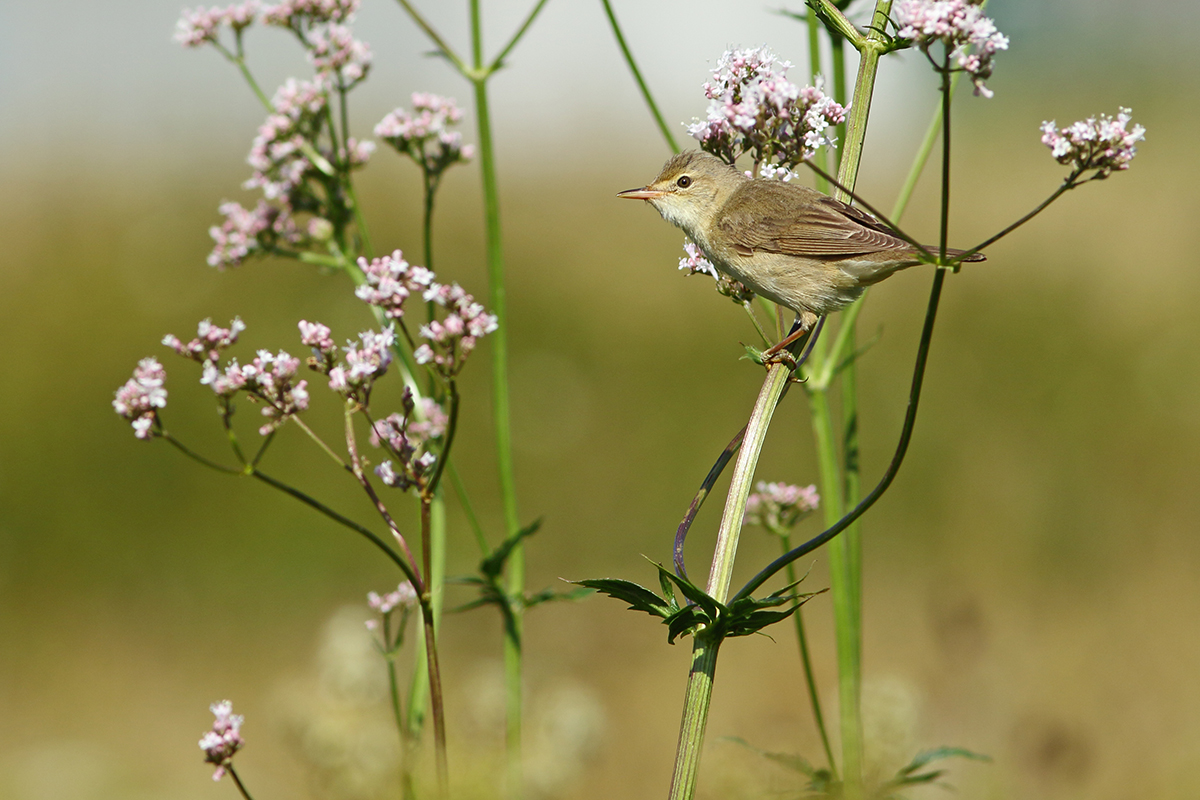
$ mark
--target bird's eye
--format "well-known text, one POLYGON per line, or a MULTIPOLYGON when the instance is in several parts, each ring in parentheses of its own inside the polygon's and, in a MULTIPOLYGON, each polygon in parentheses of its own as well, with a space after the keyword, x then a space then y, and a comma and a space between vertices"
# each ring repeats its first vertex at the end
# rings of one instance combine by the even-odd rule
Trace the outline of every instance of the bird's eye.
POLYGON ((677 179, 676 183, 678 187, 687 189, 686 188, 690 186, 692 182, 691 176, 684 175, 677 179))

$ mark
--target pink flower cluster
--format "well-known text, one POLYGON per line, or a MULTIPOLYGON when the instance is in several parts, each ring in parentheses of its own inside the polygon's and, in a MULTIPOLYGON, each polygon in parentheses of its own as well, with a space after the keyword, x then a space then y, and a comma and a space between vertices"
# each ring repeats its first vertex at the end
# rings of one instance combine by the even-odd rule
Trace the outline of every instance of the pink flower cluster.
POLYGON ((371 440, 373 445, 386 447, 398 463, 394 466, 392 460, 385 460, 374 470, 386 485, 402 489, 421 485, 422 480, 429 475, 436 461, 436 455, 428 449, 430 442, 443 436, 449 421, 448 416, 439 404, 430 398, 422 398, 414 403, 411 390, 406 389, 402 401, 404 414, 394 413, 374 423, 371 440))
POLYGON ((318 75, 338 75, 342 89, 348 89, 364 79, 371 65, 372 57, 369 45, 354 38, 350 28, 344 25, 332 24, 324 31, 315 31, 308 38, 310 49, 308 55, 318 75))
POLYGON ((240 391, 247 391, 251 400, 264 402, 262 413, 269 421, 259 428, 259 433, 264 436, 279 428, 287 419, 308 408, 309 400, 306 380, 294 381, 301 361, 281 349, 276 356, 265 350, 259 350, 251 363, 240 366, 235 358, 222 372, 213 361, 205 361, 200 383, 209 386, 219 397, 230 398, 240 391))
POLYGON ((679 269, 687 271, 689 275, 700 274, 709 275, 715 279, 720 277, 715 267, 703 254, 697 245, 686 240, 683 246, 686 255, 679 262, 679 269))
POLYGON ((330 388, 343 396, 356 398, 365 405, 375 380, 385 373, 393 358, 391 348, 395 341, 394 329, 390 325, 379 332, 369 331, 360 333, 358 343, 350 341, 342 348, 344 355, 340 360, 329 328, 323 324, 302 320, 298 323, 302 343, 313 348, 313 356, 306 361, 310 368, 328 376, 330 388))
POLYGON ((382 614, 386 614, 398 607, 410 607, 416 604, 418 599, 416 591, 410 582, 406 581, 400 583, 397 589, 382 596, 373 591, 368 593, 368 606, 382 614))
POLYGON ((215 6, 210 9, 199 7, 194 10, 184 10, 176 26, 175 40, 186 47, 197 47, 210 42, 216 43, 219 29, 224 26, 230 27, 237 33, 252 24, 259 9, 259 0, 248 0, 242 4, 232 5, 222 9, 215 6))
POLYGON ((709 82, 704 83, 705 94, 709 101, 706 120, 694 120, 687 132, 699 141, 702 149, 732 164, 742 153, 751 153, 756 163, 771 162, 789 167, 811 157, 820 146, 835 144, 833 137, 827 134, 827 128, 845 121, 846 109, 823 93, 819 85, 800 88, 786 79, 786 72, 793 65, 779 59, 766 46, 754 49, 726 51, 720 58, 709 82))
POLYGON ((370 305, 380 307, 389 319, 400 319, 404 312, 403 303, 413 294, 430 294, 423 299, 429 301, 436 286, 434 273, 424 267, 411 265, 404 259, 400 250, 395 250, 392 254, 369 261, 364 258, 358 258, 358 265, 365 275, 366 282, 355 289, 357 297, 370 305))
MULTIPOLYGON (((405 581, 400 583, 397 589, 382 596, 373 591, 368 593, 368 606, 377 612, 386 621, 389 614, 398 607, 405 613, 418 603, 418 595, 410 582, 405 581)), ((379 619, 367 620, 365 624, 368 630, 373 631, 377 630, 379 626, 379 619)), ((392 643, 384 641, 385 648, 389 647, 392 643)), ((396 631, 397 636, 402 636, 403 630, 396 631)), ((402 627, 405 617, 402 613, 402 627)))
POLYGON ((209 233, 215 244, 207 259, 208 265, 222 269, 239 265, 249 256, 267 249, 270 243, 281 237, 286 239, 294 237, 294 225, 290 217, 283 214, 280 209, 260 200, 254 210, 245 209, 240 203, 230 201, 220 204, 218 211, 226 218, 221 224, 210 227, 209 233))
POLYGON ((801 519, 807 516, 819 507, 819 496, 815 485, 804 487, 778 482, 769 483, 760 481, 755 486, 756 491, 749 496, 745 510, 744 521, 749 524, 758 524, 777 534, 785 533, 801 519))
POLYGON ((910 40, 927 53, 932 43, 940 41, 949 49, 954 68, 970 74, 975 87, 975 94, 990 98, 995 94, 982 83, 991 76, 993 58, 997 52, 1008 48, 1009 39, 999 32, 991 19, 983 15, 978 0, 901 0, 892 8, 892 16, 897 28, 897 37, 910 40))
POLYGON ((462 115, 454 100, 427 93, 412 94, 412 114, 402 108, 397 108, 384 117, 374 128, 375 135, 385 140, 402 153, 410 156, 420 165, 427 175, 438 176, 452 164, 469 161, 475 152, 471 145, 463 145, 461 133, 449 130, 449 126, 461 121, 462 115))
POLYGON ((490 313, 458 284, 433 284, 424 296, 446 312, 441 320, 434 320, 421 327, 419 334, 429 342, 416 347, 414 357, 418 364, 433 364, 445 377, 452 377, 459 372, 479 339, 498 329, 498 318, 490 313))
POLYGON ((213 324, 209 317, 198 324, 196 337, 185 344, 173 334, 166 335, 162 340, 162 344, 174 350, 177 354, 201 363, 214 362, 219 359, 221 351, 236 343, 239 335, 246 327, 240 318, 236 317, 231 321, 229 328, 222 328, 213 324))
POLYGON ((226 773, 231 764, 232 757, 245 744, 240 734, 240 728, 244 721, 244 716, 232 714, 232 706, 230 701, 224 700, 209 706, 215 718, 211 731, 207 731, 199 741, 199 746, 205 753, 205 762, 218 766, 213 775, 213 781, 219 781, 226 773))
POLYGON ((123 418, 130 421, 136 437, 145 440, 152 438, 151 428, 156 418, 158 409, 164 408, 167 401, 167 392, 164 387, 166 376, 165 370, 156 359, 148 357, 139 361, 132 378, 116 391, 112 405, 117 414, 123 418))
POLYGON ((293 28, 304 22, 317 23, 342 22, 351 20, 360 7, 360 0, 284 0, 263 10, 263 22, 270 24, 293 28))
POLYGON ((1043 122, 1041 129, 1043 135, 1041 141, 1050 148, 1055 159, 1062 164, 1071 164, 1076 174, 1091 170, 1097 170, 1096 178, 1103 178, 1114 172, 1128 169, 1129 163, 1136 154, 1135 144, 1144 139, 1145 129, 1140 123, 1128 129, 1131 111, 1127 108, 1120 108, 1116 118, 1104 115, 1077 122, 1059 131, 1055 121, 1043 122))
POLYGON ((479 338, 497 330, 497 317, 489 313, 456 283, 439 284, 433 272, 423 267, 410 265, 403 257, 401 251, 396 250, 391 255, 369 261, 360 257, 358 264, 367 281, 356 289, 356 295, 366 303, 381 308, 389 319, 401 319, 404 314, 404 303, 412 295, 419 294, 423 300, 445 310, 444 317, 422 326, 418 334, 427 341, 416 348, 414 355, 418 364, 433 364, 446 378, 457 374, 479 338))

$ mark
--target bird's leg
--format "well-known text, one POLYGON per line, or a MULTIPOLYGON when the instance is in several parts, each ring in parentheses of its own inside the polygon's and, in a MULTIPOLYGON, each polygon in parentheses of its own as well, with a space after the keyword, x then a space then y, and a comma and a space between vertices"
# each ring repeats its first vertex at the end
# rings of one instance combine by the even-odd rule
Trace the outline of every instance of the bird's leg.
POLYGON ((825 316, 808 318, 808 314, 797 318, 789 335, 780 342, 763 353, 764 363, 781 362, 789 363, 794 372, 807 360, 820 333, 825 320, 825 316), (803 352, 798 361, 786 348, 802 338, 806 333, 809 337, 803 352))
POLYGON ((779 342, 764 352, 763 356, 769 359, 783 351, 813 329, 814 325, 818 320, 817 316, 808 311, 798 314, 788 335, 779 342))

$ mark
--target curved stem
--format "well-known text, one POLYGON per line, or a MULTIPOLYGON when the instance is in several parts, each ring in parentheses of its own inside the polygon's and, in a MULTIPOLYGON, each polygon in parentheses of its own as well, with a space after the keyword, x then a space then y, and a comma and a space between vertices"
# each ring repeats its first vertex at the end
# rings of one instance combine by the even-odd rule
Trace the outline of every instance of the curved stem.
POLYGON ((253 800, 231 763, 224 767, 234 781, 237 788, 245 800, 253 800))
POLYGON ((680 150, 640 71, 628 46, 612 8, 610 0, 601 0, 603 6, 618 45, 646 103, 655 119, 661 133, 672 152, 678 154, 680 150))
POLYGON ((163 430, 155 434, 179 450, 188 457, 205 466, 225 474, 236 475, 241 475, 245 474, 243 469, 230 468, 217 463, 195 452, 170 435, 167 431, 163 430))
POLYGON ((912 436, 937 309, 945 273, 945 269, 938 269, 935 274, 915 366, 907 409, 898 445, 888 468, 878 484, 856 507, 825 531, 777 559, 761 571, 734 595, 731 602, 749 596, 787 565, 835 538, 871 507, 888 488, 897 474, 902 463, 912 436))
POLYGON ((337 512, 303 492, 268 475, 255 468, 250 475, 313 508, 324 515, 358 533, 370 541, 401 569, 405 576, 416 588, 419 584, 420 580, 410 563, 397 553, 380 537, 365 527, 337 512))

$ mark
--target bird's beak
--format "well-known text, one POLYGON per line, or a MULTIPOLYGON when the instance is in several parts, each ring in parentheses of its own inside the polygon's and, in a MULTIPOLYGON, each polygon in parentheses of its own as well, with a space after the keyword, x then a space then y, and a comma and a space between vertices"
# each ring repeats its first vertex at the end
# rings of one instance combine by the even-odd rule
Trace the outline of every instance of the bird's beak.
POLYGON ((617 194, 617 198, 631 199, 652 200, 664 196, 665 192, 657 190, 652 190, 647 187, 632 189, 623 191, 617 194))

